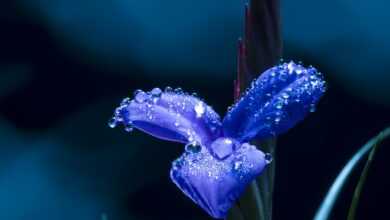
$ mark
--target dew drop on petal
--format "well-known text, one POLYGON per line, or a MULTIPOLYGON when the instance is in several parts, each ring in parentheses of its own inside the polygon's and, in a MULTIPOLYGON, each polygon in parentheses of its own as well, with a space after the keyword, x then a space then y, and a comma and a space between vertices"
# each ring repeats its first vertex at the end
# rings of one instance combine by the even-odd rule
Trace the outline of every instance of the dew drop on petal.
POLYGON ((283 93, 282 96, 284 99, 288 99, 289 97, 290 96, 286 93, 283 93))
POLYGON ((115 128, 117 124, 117 122, 115 118, 114 117, 112 118, 108 121, 108 126, 111 128, 115 128))
POLYGON ((151 93, 152 97, 157 98, 159 98, 161 96, 162 92, 162 90, 161 89, 156 87, 157 88, 153 88, 150 93, 151 93))
POLYGON ((242 165, 242 161, 235 161, 233 165, 234 170, 238 170, 241 169, 242 165))
POLYGON ((163 91, 168 93, 173 91, 174 90, 170 87, 168 86, 164 89, 165 90, 163 91))
POLYGON ((132 132, 133 130, 133 126, 131 125, 126 125, 125 127, 125 131, 128 132, 132 132))
POLYGON ((199 101, 195 106, 194 109, 196 113, 196 117, 198 118, 202 117, 205 111, 205 106, 204 108, 203 102, 199 101))
POLYGON ((287 66, 289 73, 292 73, 294 71, 295 63, 292 61, 290 61, 287 66))
POLYGON ((182 88, 179 87, 175 89, 174 92, 178 94, 183 94, 183 92, 182 88))
POLYGON ((120 106, 128 105, 130 102, 130 98, 126 97, 127 98, 124 98, 120 104, 120 106))
POLYGON ((267 152, 264 156, 265 161, 267 164, 271 163, 273 159, 272 154, 268 153, 267 152))
POLYGON ((144 91, 140 90, 136 90, 134 94, 134 98, 137 103, 143 103, 146 99, 147 101, 148 96, 144 91))
POLYGON ((200 152, 202 147, 196 142, 190 142, 192 143, 187 143, 189 144, 185 145, 185 151, 188 153, 196 153, 200 152))

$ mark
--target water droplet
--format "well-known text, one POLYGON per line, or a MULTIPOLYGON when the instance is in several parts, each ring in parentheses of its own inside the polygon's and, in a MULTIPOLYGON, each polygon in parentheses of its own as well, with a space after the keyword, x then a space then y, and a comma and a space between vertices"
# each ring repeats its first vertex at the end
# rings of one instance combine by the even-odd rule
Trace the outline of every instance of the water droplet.
POLYGON ((279 79, 283 81, 287 80, 287 76, 288 77, 286 72, 282 71, 281 73, 280 71, 279 78, 279 79))
POLYGON ((233 169, 236 170, 242 169, 241 168, 243 163, 240 161, 235 161, 233 165, 233 169))
POLYGON ((199 101, 195 106, 194 109, 196 113, 196 117, 198 118, 202 117, 205 111, 205 108, 203 102, 199 101))
POLYGON ((282 109, 283 105, 283 103, 282 102, 278 102, 278 104, 277 102, 275 106, 276 108, 277 109, 282 109))
POLYGON ((201 145, 200 145, 196 142, 192 142, 186 145, 185 146, 185 151, 188 153, 196 153, 200 152, 202 148, 201 145))
POLYGON ((175 89, 174 92, 178 94, 182 94, 183 92, 182 88, 179 87, 175 89))
POLYGON ((115 128, 117 124, 117 122, 115 118, 114 117, 112 118, 108 121, 108 126, 111 128, 115 128))
POLYGON ((133 126, 130 124, 129 124, 125 126, 125 131, 128 132, 132 132, 133 130, 133 126))
POLYGON ((289 73, 292 73, 294 71, 295 63, 292 61, 290 61, 287 66, 289 73))
POLYGON ((304 72, 304 68, 302 66, 298 66, 295 71, 297 75, 299 75, 304 72))
POLYGON ((180 125, 179 122, 175 122, 174 125, 177 127, 180 125))
POLYGON ((127 98, 124 98, 120 104, 122 106, 128 105, 130 102, 130 98, 126 97, 127 98))
POLYGON ((133 92, 134 97, 139 93, 144 92, 142 90, 138 89, 134 91, 134 94, 133 92))
POLYGON ((163 90, 168 93, 168 92, 172 92, 174 90, 170 87, 168 86, 163 90))
POLYGON ((148 96, 144 91, 140 90, 136 90, 134 94, 135 101, 138 103, 143 103, 146 99, 147 101, 148 96))
POLYGON ((152 97, 157 98, 159 98, 161 96, 162 92, 162 90, 161 89, 156 87, 157 88, 153 88, 150 93, 151 93, 152 97))
POLYGON ((285 99, 288 99, 289 97, 290 96, 286 93, 282 93, 282 97, 285 99))
POLYGON ((172 162, 172 165, 174 169, 180 169, 182 166, 183 165, 183 161, 181 157, 172 162))
POLYGON ((282 119, 280 117, 276 117, 274 120, 277 125, 280 121, 282 119))
POLYGON ((272 154, 268 153, 267 152, 264 156, 265 161, 267 164, 271 163, 273 159, 272 154))

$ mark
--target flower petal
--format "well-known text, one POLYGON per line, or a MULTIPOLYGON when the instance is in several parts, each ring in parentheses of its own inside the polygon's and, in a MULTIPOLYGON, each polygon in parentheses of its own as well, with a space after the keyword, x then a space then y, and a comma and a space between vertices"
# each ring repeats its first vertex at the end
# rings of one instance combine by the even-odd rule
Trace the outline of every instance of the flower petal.
POLYGON ((221 131, 221 124, 219 115, 210 107, 198 98, 187 94, 178 89, 173 91, 168 87, 163 93, 159 88, 155 88, 149 92, 145 92, 138 90, 135 95, 134 100, 127 98, 123 100, 121 104, 116 110, 110 126, 114 128, 117 123, 123 123, 126 127, 130 131, 134 127, 161 139, 186 143, 195 141, 201 144, 206 145, 210 143, 220 135, 221 131))
POLYGON ((251 87, 241 99, 232 107, 223 120, 223 128, 225 136, 234 138, 242 142, 250 140, 254 138, 263 138, 283 133, 304 118, 307 113, 315 110, 315 105, 326 90, 325 82, 322 78, 322 75, 313 67, 306 68, 293 62, 288 63, 284 63, 266 70, 259 78, 252 83, 251 87))
POLYGON ((183 155, 173 162, 170 174, 172 181, 190 198, 210 215, 215 218, 225 218, 228 211, 239 197, 250 182, 261 173, 268 162, 265 154, 258 150, 254 146, 244 143, 234 153, 224 160, 219 160, 212 156, 206 148, 202 147, 200 151, 196 152, 190 150, 184 153, 183 155))

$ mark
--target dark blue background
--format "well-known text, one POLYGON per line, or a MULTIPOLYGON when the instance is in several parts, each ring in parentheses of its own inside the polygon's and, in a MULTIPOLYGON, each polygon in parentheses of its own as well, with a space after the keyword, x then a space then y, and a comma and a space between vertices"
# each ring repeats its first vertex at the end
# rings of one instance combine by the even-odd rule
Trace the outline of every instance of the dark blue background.
MULTIPOLYGON (((209 219, 206 215, 188 199, 170 182, 168 174, 171 162, 183 151, 183 146, 154 139, 139 132, 128 134, 120 129, 109 129, 106 124, 114 109, 121 99, 139 88, 147 90, 157 86, 181 87, 187 91, 196 92, 222 115, 232 102, 232 88, 236 67, 236 41, 242 34, 243 1, 226 0, 222 1, 136 0, 14 0, 0 3, 0 219, 9 220, 39 219, 44 220, 99 220, 101 213, 107 213, 109 220, 154 219, 209 219)), ((274 219, 310 219, 337 173, 352 154, 371 137, 390 124, 390 54, 389 3, 383 0, 293 1, 282 0, 282 22, 285 58, 299 60, 315 66, 324 73, 329 83, 329 91, 321 102, 316 113, 312 114, 302 123, 278 139, 274 219)), ((379 151, 370 173, 359 208, 359 219, 390 219, 387 209, 390 183, 388 172, 390 149, 387 141, 379 151)), ((352 178, 336 207, 333 219, 344 219, 358 171, 352 178)))

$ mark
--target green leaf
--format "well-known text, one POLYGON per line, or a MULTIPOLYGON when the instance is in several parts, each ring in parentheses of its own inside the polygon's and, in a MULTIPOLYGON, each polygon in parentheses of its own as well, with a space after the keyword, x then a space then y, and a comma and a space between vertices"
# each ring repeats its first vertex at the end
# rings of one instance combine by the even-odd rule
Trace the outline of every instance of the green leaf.
POLYGON ((351 217, 354 217, 361 190, 367 175, 368 169, 376 150, 377 146, 385 139, 390 136, 390 127, 385 129, 376 136, 368 141, 364 146, 362 146, 348 162, 341 171, 333 183, 326 196, 316 213, 314 220, 327 220, 338 197, 341 190, 348 179, 353 170, 363 157, 366 154, 372 149, 371 152, 356 189, 355 192, 354 198, 351 205, 350 212, 351 217))
POLYGON ((367 178, 368 172, 374 157, 380 144, 389 134, 390 128, 386 129, 377 136, 377 140, 371 150, 368 158, 365 165, 356 187, 354 193, 350 208, 348 213, 348 217, 347 220, 353 220, 355 219, 356 211, 360 197, 362 189, 367 178))

